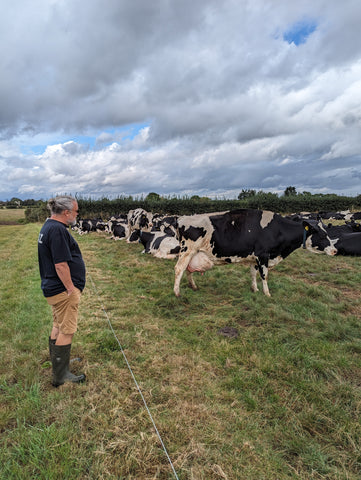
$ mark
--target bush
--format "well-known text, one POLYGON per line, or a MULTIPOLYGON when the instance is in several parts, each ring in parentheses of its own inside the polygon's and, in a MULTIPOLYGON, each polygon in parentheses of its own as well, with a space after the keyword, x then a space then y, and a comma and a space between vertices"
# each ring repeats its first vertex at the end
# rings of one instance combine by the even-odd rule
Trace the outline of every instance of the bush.
MULTIPOLYGON (((230 200, 226 199, 212 199, 195 195, 191 197, 162 197, 155 193, 139 198, 122 196, 115 199, 102 198, 97 200, 89 198, 78 198, 79 210, 79 218, 101 218, 106 219, 113 215, 126 214, 131 210, 141 208, 153 213, 175 215, 188 215, 223 211, 242 208, 263 209, 281 213, 296 213, 304 211, 315 212, 349 210, 354 211, 361 208, 361 195, 354 197, 338 196, 334 194, 323 195, 323 194, 312 195, 306 192, 300 194, 279 196, 275 193, 260 191, 254 194, 253 190, 251 195, 240 194, 237 199, 230 200)), ((46 202, 40 201, 33 206, 26 208, 25 215, 27 222, 44 222, 49 213, 46 207, 46 202)))

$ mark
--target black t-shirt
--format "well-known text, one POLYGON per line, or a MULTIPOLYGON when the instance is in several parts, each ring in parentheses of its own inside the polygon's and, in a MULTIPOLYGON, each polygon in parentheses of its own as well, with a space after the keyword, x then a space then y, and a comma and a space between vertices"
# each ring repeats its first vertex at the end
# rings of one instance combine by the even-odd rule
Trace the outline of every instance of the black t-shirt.
POLYGON ((55 264, 63 262, 68 263, 73 284, 82 291, 85 285, 86 277, 85 265, 79 247, 77 243, 70 233, 66 225, 58 221, 49 218, 44 224, 41 229, 38 240, 38 256, 42 290, 45 297, 54 296, 67 290, 56 273, 55 264))

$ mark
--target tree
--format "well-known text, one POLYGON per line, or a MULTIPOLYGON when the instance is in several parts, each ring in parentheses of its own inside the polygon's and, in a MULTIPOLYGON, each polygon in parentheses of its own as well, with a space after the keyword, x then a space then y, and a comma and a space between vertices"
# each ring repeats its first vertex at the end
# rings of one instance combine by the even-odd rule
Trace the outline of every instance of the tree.
POLYGON ((252 197, 254 197, 256 195, 256 191, 252 189, 242 189, 241 193, 238 195, 238 199, 241 200, 246 199, 252 197))
POLYGON ((293 196, 297 195, 297 192, 295 187, 291 186, 290 186, 286 188, 284 192, 284 196, 293 196))
POLYGON ((160 195, 154 192, 151 192, 146 196, 145 201, 159 201, 160 199, 160 195))

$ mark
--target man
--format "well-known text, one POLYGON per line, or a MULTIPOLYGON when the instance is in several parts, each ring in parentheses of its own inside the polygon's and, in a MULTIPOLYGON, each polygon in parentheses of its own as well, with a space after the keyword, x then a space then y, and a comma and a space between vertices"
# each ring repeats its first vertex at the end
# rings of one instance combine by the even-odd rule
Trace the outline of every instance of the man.
POLYGON ((49 200, 48 205, 51 215, 45 222, 40 231, 38 242, 38 257, 42 291, 52 309, 53 317, 53 325, 49 339, 49 348, 53 371, 53 386, 57 387, 65 382, 79 383, 85 380, 85 374, 76 376, 69 371, 70 352, 73 336, 77 329, 78 309, 81 293, 85 286, 85 266, 79 246, 70 233, 68 227, 75 224, 78 211, 78 204, 75 198, 65 195, 49 200))

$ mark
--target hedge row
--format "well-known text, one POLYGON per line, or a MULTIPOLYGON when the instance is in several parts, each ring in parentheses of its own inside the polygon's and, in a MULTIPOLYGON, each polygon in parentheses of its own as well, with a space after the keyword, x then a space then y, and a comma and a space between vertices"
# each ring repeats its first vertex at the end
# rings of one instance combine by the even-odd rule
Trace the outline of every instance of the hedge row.
MULTIPOLYGON (((154 213, 176 215, 188 215, 229 210, 240 208, 265 209, 280 213, 295 213, 305 211, 313 212, 350 210, 354 211, 361 210, 361 196, 354 197, 338 196, 333 194, 329 195, 321 195, 301 194, 285 196, 280 196, 276 194, 263 192, 245 199, 237 200, 217 199, 213 200, 206 197, 200 198, 175 198, 145 198, 135 199, 131 197, 120 197, 112 200, 105 198, 97 200, 82 198, 78 198, 79 218, 99 218, 106 219, 113 215, 126 214, 130 209, 141 208, 154 213)), ((42 202, 26 209, 25 215, 27 222, 43 222, 47 217, 49 212, 46 207, 46 202, 42 202)))

